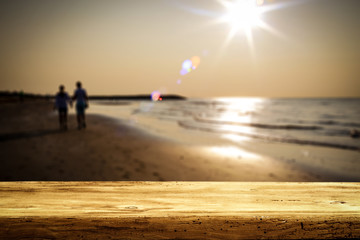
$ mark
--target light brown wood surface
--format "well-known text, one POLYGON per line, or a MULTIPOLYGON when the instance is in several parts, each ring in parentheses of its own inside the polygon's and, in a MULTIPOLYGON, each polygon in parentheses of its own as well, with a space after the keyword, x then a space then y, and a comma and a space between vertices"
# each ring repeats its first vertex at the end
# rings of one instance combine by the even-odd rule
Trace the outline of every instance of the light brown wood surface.
POLYGON ((0 239, 7 239, 145 239, 237 239, 260 238, 360 238, 360 183, 293 183, 249 182, 0 182, 0 239))

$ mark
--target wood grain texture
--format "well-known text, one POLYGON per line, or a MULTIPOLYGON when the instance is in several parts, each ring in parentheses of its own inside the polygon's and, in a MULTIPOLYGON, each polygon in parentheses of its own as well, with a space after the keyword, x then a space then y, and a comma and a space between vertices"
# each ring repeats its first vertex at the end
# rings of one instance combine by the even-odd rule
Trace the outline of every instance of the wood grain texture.
POLYGON ((51 239, 220 239, 277 238, 360 238, 360 183, 291 183, 235 182, 0 182, 0 239, 24 239, 28 238, 51 239))

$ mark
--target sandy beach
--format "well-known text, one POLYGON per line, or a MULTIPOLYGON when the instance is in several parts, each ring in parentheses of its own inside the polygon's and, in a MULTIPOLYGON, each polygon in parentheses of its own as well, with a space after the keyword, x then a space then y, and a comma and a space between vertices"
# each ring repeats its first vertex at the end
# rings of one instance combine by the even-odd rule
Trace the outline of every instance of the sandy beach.
MULTIPOLYGON (((151 134, 133 126, 111 118, 93 114, 87 114, 87 130, 77 130, 74 109, 70 109, 70 113, 68 121, 68 131, 59 131, 57 112, 53 110, 52 102, 43 100, 32 101, 5 103, 0 104, 0 148, 2 163, 0 174, 1 181, 20 181, 25 180, 40 181, 79 181, 87 180, 91 181, 108 180, 117 181, 126 180, 165 181, 174 180, 183 181, 188 180, 193 181, 347 181, 356 179, 358 174, 349 178, 349 174, 335 175, 325 167, 332 159, 313 161, 315 168, 305 168, 296 161, 286 158, 286 152, 295 150, 284 145, 267 146, 259 144, 252 148, 258 152, 243 149, 240 155, 234 156, 222 155, 217 152, 220 146, 214 145, 198 145, 170 141, 165 138, 151 134), (279 150, 279 158, 267 157, 269 151, 275 152, 279 150)), ((359 167, 355 161, 352 165, 340 166, 340 162, 332 167, 351 174, 359 167)), ((359 154, 356 152, 349 152, 344 150, 344 154, 359 154)))

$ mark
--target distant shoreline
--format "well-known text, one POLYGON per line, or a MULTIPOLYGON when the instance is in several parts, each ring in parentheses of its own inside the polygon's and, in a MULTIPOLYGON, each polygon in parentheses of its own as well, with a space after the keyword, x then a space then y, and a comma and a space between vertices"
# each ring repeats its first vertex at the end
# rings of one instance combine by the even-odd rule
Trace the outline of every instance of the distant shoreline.
MULTIPOLYGON (((89 99, 92 100, 151 100, 151 95, 143 94, 139 94, 141 95, 117 95, 107 96, 101 95, 89 96, 89 99)), ((162 95, 162 100, 186 100, 187 98, 183 96, 171 94, 169 95, 162 95)))
MULTIPOLYGON (((22 101, 26 99, 37 100, 44 99, 49 100, 55 98, 55 95, 42 94, 38 94, 18 92, 1 91, 0 94, 1 102, 22 101)), ((136 101, 137 100, 142 101, 151 100, 151 95, 149 94, 135 94, 133 95, 91 95, 89 96, 89 100, 132 100, 136 101)), ((186 100, 187 98, 183 96, 174 94, 165 94, 161 96, 163 101, 164 100, 186 100)))
MULTIPOLYGON (((18 101, 21 97, 24 99, 40 100, 43 99, 49 100, 55 98, 55 94, 42 94, 30 93, 18 91, 6 91, 2 90, 0 93, 0 102, 10 102, 13 100, 18 101)), ((315 99, 359 99, 359 96, 332 96, 326 97, 322 96, 316 97, 313 96, 309 97, 285 97, 287 96, 279 97, 257 96, 209 96, 207 97, 200 97, 203 98, 237 98, 253 98, 276 99, 310 99, 308 100, 315 99)), ((90 94, 89 97, 90 100, 132 100, 136 101, 137 100, 144 101, 151 100, 151 94, 137 94, 115 95, 94 95, 90 94)), ((181 95, 173 94, 165 94, 161 96, 163 100, 186 100, 190 98, 181 95)))

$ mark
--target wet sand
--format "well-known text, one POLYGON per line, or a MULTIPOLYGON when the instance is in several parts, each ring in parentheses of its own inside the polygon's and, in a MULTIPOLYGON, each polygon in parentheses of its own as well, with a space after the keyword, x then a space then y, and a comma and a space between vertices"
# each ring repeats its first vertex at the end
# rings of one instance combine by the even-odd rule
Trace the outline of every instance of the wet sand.
POLYGON ((360 183, 287 183, 203 182, 9 182, 2 182, 0 186, 0 238, 7 239, 169 239, 319 239, 360 238, 360 205, 358 199, 360 188, 360 183))
MULTIPOLYGON (((53 111, 51 102, 45 101, 26 101, 22 103, 0 103, 0 148, 2 163, 0 170, 0 181, 73 181, 84 180, 93 181, 110 180, 114 181, 131 180, 161 181, 165 180, 228 181, 340 181, 348 180, 345 175, 341 178, 320 171, 321 162, 318 173, 316 169, 307 169, 295 162, 288 159, 274 158, 245 151, 233 157, 219 154, 216 143, 211 146, 202 146, 171 141, 140 130, 133 126, 98 115, 87 114, 87 130, 77 130, 74 109, 70 109, 68 131, 59 131, 57 112, 53 111)), ((259 144, 259 148, 265 150, 264 145, 259 144)), ((348 165, 347 169, 355 169, 348 165)))

